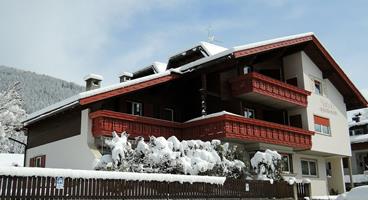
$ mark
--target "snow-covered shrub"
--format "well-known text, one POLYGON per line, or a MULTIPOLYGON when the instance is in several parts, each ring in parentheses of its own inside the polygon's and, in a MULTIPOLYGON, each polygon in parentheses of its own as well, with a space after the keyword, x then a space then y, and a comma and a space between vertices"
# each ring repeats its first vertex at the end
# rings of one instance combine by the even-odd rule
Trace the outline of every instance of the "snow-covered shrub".
POLYGON ((230 148, 228 143, 223 144, 218 140, 207 141, 195 140, 188 140, 180 141, 174 136, 168 138, 151 136, 149 141, 146 143, 142 137, 136 137, 137 145, 133 150, 131 145, 128 140, 128 136, 125 132, 120 136, 114 132, 112 141, 108 143, 112 151, 111 160, 111 164, 107 162, 106 158, 100 160, 95 169, 109 170, 107 166, 112 166, 112 170, 136 172, 157 173, 188 174, 193 175, 227 176, 228 177, 240 177, 243 173, 245 165, 242 161, 236 159, 234 153, 236 148, 230 148))
POLYGON ((257 151, 256 153, 251 160, 251 165, 254 170, 256 174, 256 179, 261 180, 280 180, 281 178, 281 155, 276 152, 278 151, 273 151, 268 149, 264 152, 257 151))
POLYGON ((26 138, 22 130, 22 124, 21 122, 24 118, 26 114, 22 107, 22 100, 20 96, 17 91, 17 85, 19 84, 14 84, 5 91, 0 92, 0 153, 23 153, 25 147, 13 141, 9 140, 10 137, 21 142, 25 142, 26 138))

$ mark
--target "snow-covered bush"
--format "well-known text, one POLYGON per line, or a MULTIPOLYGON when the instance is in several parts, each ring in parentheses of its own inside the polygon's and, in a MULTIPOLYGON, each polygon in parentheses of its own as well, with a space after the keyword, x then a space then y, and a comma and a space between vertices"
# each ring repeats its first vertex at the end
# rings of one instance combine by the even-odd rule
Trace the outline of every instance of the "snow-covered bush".
POLYGON ((254 170, 256 174, 256 179, 259 180, 280 180, 281 178, 281 155, 276 152, 278 151, 273 151, 268 149, 264 152, 257 151, 256 153, 251 160, 251 165, 254 170))
POLYGON ((95 169, 109 170, 111 166, 112 170, 136 172, 157 173, 187 174, 194 175, 226 176, 229 177, 238 177, 242 176, 245 165, 242 161, 236 159, 234 155, 235 148, 230 148, 228 143, 223 144, 218 140, 207 141, 195 140, 186 140, 180 141, 174 136, 168 138, 151 136, 149 141, 146 143, 142 137, 136 137, 137 146, 133 149, 128 140, 128 134, 122 132, 121 136, 114 132, 112 140, 106 142, 109 144, 112 153, 110 157, 105 155, 96 165, 95 169))
POLYGON ((22 100, 20 96, 17 91, 17 85, 19 84, 14 84, 5 91, 0 92, 0 153, 21 153, 25 150, 23 146, 13 141, 10 141, 9 138, 12 138, 24 143, 27 140, 22 130, 22 124, 21 122, 24 118, 26 114, 22 107, 22 100))

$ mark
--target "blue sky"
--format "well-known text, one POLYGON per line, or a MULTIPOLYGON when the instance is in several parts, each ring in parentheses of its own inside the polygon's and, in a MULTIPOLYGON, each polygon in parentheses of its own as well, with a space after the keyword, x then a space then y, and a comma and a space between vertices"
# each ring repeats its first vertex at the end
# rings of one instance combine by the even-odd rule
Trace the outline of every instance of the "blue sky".
POLYGON ((118 74, 123 71, 133 71, 156 61, 166 62, 170 55, 207 39, 207 31, 210 26, 217 40, 221 41, 220 45, 228 47, 294 34, 313 31, 356 85, 363 93, 368 94, 368 84, 366 80, 368 57, 368 14, 366 10, 368 6, 368 1, 309 1, 287 0, 221 1, 175 0, 141 1, 136 0, 114 1, 71 0, 61 1, 14 1, 0 0, 0 64, 32 71, 53 76, 78 83, 83 85, 83 76, 89 73, 96 73, 105 76, 104 85, 118 82, 118 74))

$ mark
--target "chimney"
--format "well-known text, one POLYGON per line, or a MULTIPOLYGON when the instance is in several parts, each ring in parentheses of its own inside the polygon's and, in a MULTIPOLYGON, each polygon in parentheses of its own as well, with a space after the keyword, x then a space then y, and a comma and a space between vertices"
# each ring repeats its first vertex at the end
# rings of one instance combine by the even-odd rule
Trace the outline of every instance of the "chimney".
POLYGON ((93 90, 101 87, 101 82, 103 79, 104 78, 100 75, 92 74, 90 74, 86 76, 85 75, 84 79, 86 83, 86 91, 93 90))
POLYGON ((132 73, 128 72, 124 72, 119 76, 120 80, 120 83, 125 82, 132 79, 133 75, 132 73))

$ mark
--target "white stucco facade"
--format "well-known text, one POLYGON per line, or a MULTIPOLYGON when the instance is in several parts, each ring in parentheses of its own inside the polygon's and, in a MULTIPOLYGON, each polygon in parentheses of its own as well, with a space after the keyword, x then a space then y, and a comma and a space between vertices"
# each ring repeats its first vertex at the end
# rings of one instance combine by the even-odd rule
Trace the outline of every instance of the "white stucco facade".
POLYGON ((31 158, 39 156, 44 155, 46 156, 45 167, 50 168, 84 169, 89 170, 93 169, 94 165, 95 159, 102 157, 98 150, 93 147, 93 137, 91 133, 91 122, 88 116, 89 111, 90 110, 86 109, 81 112, 81 127, 80 134, 75 136, 56 141, 32 148, 27 150, 27 155, 26 153, 27 161, 27 166, 29 166, 30 160, 31 158))

